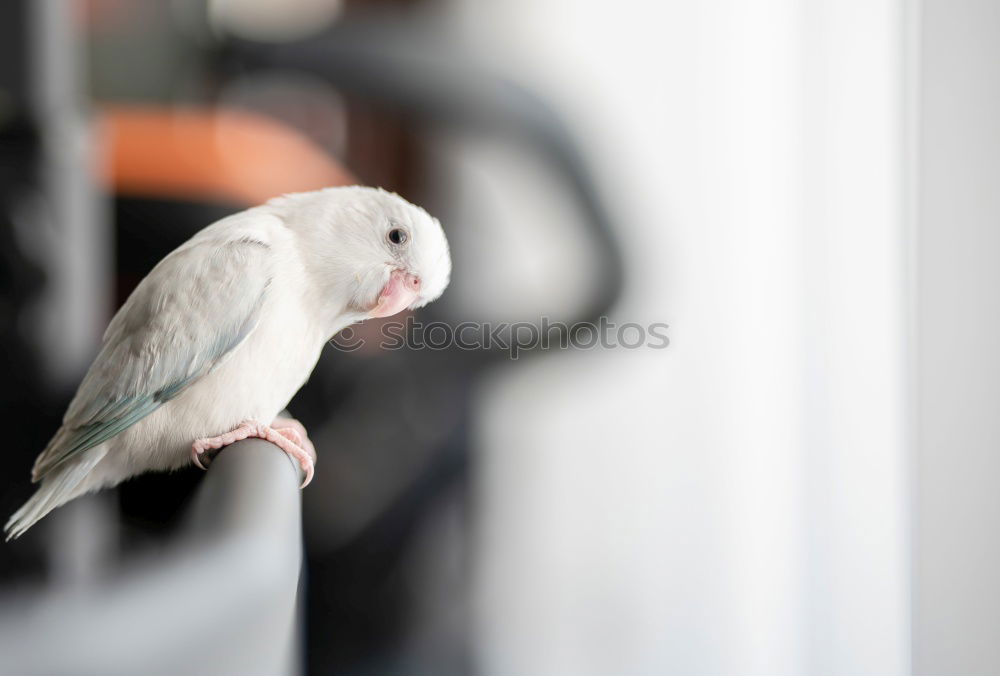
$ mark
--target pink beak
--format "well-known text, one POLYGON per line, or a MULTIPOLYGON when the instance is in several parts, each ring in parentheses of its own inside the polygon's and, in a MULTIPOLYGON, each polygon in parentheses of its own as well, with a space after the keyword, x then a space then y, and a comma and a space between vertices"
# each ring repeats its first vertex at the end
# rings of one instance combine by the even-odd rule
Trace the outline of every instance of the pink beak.
POLYGON ((419 278, 414 275, 398 270, 393 270, 387 283, 381 292, 374 308, 369 312, 369 316, 373 318, 388 317, 394 315, 410 306, 416 299, 419 293, 421 284, 419 278))

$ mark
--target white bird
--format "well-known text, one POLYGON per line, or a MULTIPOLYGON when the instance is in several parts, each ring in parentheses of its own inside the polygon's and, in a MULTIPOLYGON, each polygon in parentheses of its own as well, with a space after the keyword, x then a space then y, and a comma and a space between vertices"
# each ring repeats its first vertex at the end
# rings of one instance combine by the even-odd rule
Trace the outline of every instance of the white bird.
POLYGON ((251 435, 271 440, 300 462, 308 483, 314 471, 310 445, 301 427, 274 420, 310 376, 325 343, 346 326, 369 317, 386 317, 408 308, 418 308, 442 295, 452 271, 448 245, 439 222, 422 209, 382 189, 342 187, 284 196, 213 223, 163 259, 137 287, 107 327, 100 351, 69 406, 60 429, 33 465, 32 480, 42 486, 6 523, 7 540, 18 537, 46 514, 72 499, 148 471, 177 469, 193 461, 200 466, 202 454, 251 435))

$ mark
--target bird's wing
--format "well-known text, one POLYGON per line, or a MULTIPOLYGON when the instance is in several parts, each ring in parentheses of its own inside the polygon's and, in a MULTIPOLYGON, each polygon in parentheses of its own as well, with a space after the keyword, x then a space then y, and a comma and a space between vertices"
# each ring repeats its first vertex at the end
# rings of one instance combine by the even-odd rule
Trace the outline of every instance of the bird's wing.
POLYGON ((163 259, 140 284, 107 328, 101 351, 87 373, 65 415, 62 427, 34 464, 32 480, 37 481, 65 461, 117 435, 157 409, 218 366, 253 332, 260 320, 262 306, 267 295, 273 268, 270 246, 249 236, 233 241, 195 240, 163 259))

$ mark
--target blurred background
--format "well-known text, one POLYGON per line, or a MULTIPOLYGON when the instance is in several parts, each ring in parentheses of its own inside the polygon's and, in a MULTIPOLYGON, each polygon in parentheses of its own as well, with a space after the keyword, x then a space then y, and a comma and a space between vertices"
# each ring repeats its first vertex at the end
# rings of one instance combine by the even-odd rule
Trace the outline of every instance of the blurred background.
MULTIPOLYGON (((289 674, 1000 674, 1000 493, 993 487, 1000 468, 1000 320, 1000 228, 1000 4, 978 0, 730 0, 602 3, 557 0, 11 0, 0 5, 0 341, 4 361, 0 508, 8 515, 31 493, 30 463, 52 435, 112 313, 157 260, 213 220, 282 193, 358 183, 391 189, 440 217, 451 243, 455 274, 446 295, 415 318, 427 321, 610 321, 669 324, 669 349, 533 349, 516 361, 495 350, 328 351, 289 409, 307 425, 320 457, 316 479, 302 495, 303 562, 289 674)), ((0 547, 0 635, 47 601, 97 604, 123 570, 134 573, 182 535, 184 514, 204 475, 195 470, 139 478, 61 509, 19 541, 0 547)), ((28 655, 63 650, 74 626, 66 622, 18 641, 28 655)), ((131 630, 154 629, 180 655, 188 646, 148 606, 131 630)), ((85 648, 66 663, 92 674, 85 648)))

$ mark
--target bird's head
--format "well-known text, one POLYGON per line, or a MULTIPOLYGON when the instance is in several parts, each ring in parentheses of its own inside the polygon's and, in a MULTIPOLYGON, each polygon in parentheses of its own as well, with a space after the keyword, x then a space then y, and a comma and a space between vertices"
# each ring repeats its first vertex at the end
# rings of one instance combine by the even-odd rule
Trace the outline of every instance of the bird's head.
POLYGON ((418 308, 438 298, 448 285, 451 269, 449 247, 440 223, 425 211, 395 194, 381 189, 353 186, 329 189, 280 198, 274 204, 295 209, 292 217, 285 220, 299 233, 308 260, 312 261, 313 272, 324 280, 324 286, 333 290, 345 305, 344 310, 369 317, 388 317, 406 309, 418 308))

